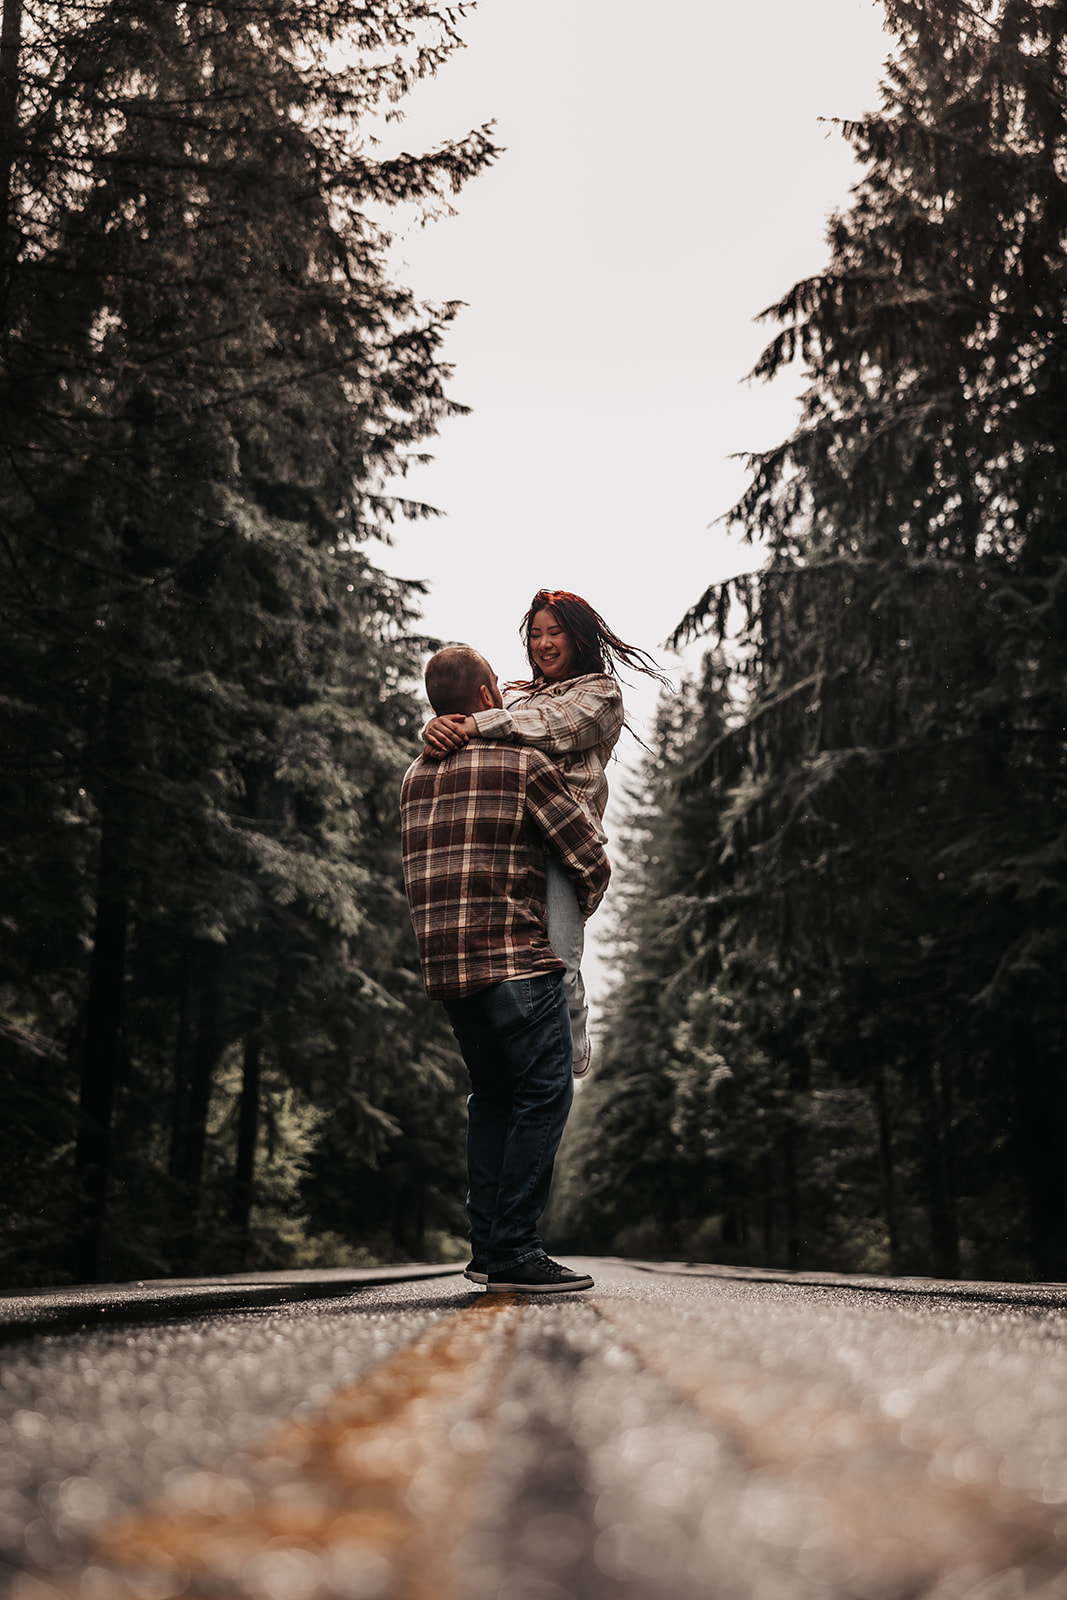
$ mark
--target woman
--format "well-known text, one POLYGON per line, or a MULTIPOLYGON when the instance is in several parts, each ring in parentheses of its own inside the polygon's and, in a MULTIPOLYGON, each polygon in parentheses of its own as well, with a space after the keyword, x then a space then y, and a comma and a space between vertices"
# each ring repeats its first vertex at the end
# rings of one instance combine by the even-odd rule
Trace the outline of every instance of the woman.
MULTIPOLYGON (((572 794, 604 842, 603 817, 609 793, 604 769, 626 721, 617 673, 619 663, 666 682, 646 653, 624 643, 583 598, 567 591, 542 589, 536 593, 520 626, 533 678, 506 686, 519 694, 505 708, 482 711, 472 716, 452 715, 431 719, 425 731, 427 753, 440 758, 476 737, 513 741, 541 749, 557 763, 572 794)), ((548 942, 565 966, 564 980, 574 1044, 574 1074, 581 1077, 588 1069, 592 1052, 587 1031, 587 1009, 580 967, 584 946, 584 926, 573 885, 554 855, 546 853, 548 942)))

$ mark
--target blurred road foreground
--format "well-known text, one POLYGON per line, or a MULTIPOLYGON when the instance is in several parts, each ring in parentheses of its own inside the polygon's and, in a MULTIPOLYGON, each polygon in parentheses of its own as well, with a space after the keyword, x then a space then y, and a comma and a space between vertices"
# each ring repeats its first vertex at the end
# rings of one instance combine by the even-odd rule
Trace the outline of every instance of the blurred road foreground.
POLYGON ((307 1273, 37 1294, 0 1300, 0 1579, 14 1600, 746 1600, 1067 1600, 1067 1286, 980 1285, 771 1273, 712 1267, 575 1260, 597 1278, 592 1292, 527 1300, 475 1290, 451 1268, 430 1266, 359 1273, 307 1273))

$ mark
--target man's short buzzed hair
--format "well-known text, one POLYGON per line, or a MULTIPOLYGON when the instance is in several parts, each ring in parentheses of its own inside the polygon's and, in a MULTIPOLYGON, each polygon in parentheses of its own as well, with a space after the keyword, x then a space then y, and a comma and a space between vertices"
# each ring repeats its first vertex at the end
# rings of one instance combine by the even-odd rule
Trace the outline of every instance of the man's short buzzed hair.
POLYGON ((474 649, 464 646, 451 646, 439 651, 428 662, 425 671, 425 683, 427 696, 435 713, 440 716, 459 713, 470 715, 481 709, 478 691, 481 685, 492 687, 493 674, 489 663, 474 649))

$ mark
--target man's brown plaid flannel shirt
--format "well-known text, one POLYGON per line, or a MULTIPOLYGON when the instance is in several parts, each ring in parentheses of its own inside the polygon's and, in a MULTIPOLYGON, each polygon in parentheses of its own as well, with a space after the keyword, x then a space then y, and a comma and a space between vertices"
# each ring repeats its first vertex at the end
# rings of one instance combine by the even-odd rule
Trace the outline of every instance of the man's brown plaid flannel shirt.
POLYGON ((548 942, 545 924, 544 850, 552 849, 574 876, 579 904, 585 916, 597 908, 608 883, 610 868, 592 825, 573 798, 555 764, 537 750, 476 740, 440 761, 419 757, 406 773, 401 791, 402 839, 405 881, 428 994, 432 999, 465 995, 514 978, 564 970, 548 942))

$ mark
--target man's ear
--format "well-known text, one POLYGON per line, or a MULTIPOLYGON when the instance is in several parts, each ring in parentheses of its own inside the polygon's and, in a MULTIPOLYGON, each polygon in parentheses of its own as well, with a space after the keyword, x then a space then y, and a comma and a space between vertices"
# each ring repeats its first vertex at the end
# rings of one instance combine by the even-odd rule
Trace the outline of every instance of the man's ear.
POLYGON ((481 704, 481 709, 494 709, 495 703, 491 689, 489 685, 482 683, 479 687, 478 693, 481 704))

